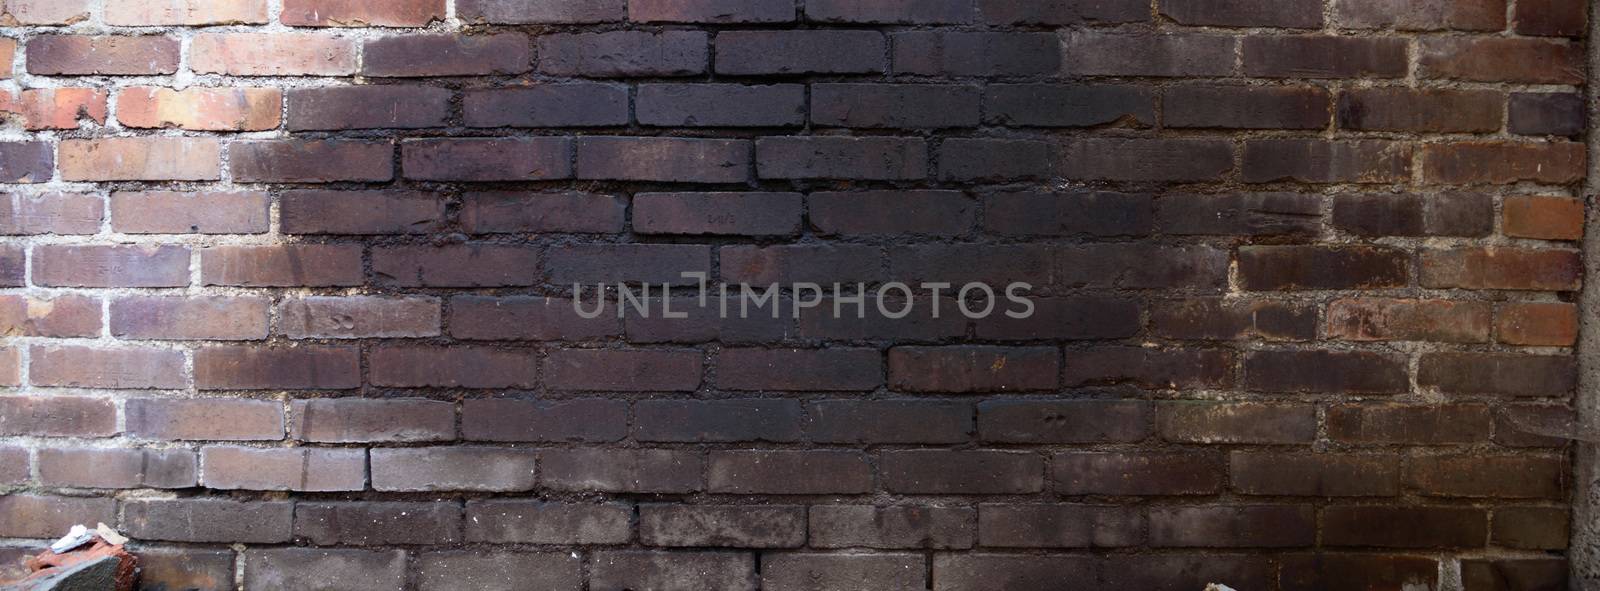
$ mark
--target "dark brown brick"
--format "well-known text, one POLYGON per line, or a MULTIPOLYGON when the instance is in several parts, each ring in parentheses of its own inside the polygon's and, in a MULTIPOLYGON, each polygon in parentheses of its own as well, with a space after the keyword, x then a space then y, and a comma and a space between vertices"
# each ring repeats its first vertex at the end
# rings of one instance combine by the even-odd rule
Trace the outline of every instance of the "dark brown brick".
POLYGON ((531 232, 606 233, 623 231, 627 201, 619 196, 571 192, 559 193, 534 193, 488 192, 484 193, 467 193, 463 198, 461 224, 466 231, 479 234, 531 232))
POLYGON ((1086 443, 1135 442, 1145 439, 1150 431, 1148 425, 1152 409, 1148 404, 1135 401, 1057 401, 989 400, 978 405, 978 425, 980 440, 1007 443, 1086 443))
MULTIPOLYGON (((116 405, 111 399, 51 395, 47 396, 0 396, 0 433, 10 436, 103 437, 118 433, 116 405)), ((134 431, 130 412, 129 430, 134 431)))
POLYGON ((189 194, 173 192, 116 192, 111 195, 110 204, 113 231, 134 234, 254 234, 267 232, 269 225, 269 196, 262 192, 204 192, 189 194))
POLYGON ((515 388, 530 389, 537 385, 537 357, 535 351, 520 349, 502 349, 474 346, 448 347, 391 345, 372 349, 368 354, 369 380, 374 386, 417 388, 421 387, 486 389, 515 388))
POLYGON ((32 38, 26 44, 27 72, 37 75, 155 75, 174 74, 178 69, 180 42, 176 38, 156 35, 132 36, 45 35, 32 38))
POLYGON ((218 390, 275 390, 280 389, 335 390, 356 388, 360 386, 359 351, 352 347, 321 346, 280 347, 231 346, 202 348, 193 355, 196 388, 218 390))
POLYGON ((1313 289, 1364 289, 1406 286, 1410 276, 1410 256, 1401 250, 1384 247, 1349 246, 1247 246, 1239 250, 1238 273, 1241 285, 1247 290, 1266 291, 1313 289))
POLYGON ((332 296, 285 299, 279 306, 279 331, 290 338, 396 338, 436 336, 440 334, 440 303, 437 299, 424 297, 332 296))
POLYGON ((1487 441, 1491 420, 1490 412, 1485 406, 1474 404, 1444 405, 1437 406, 1382 404, 1352 404, 1331 405, 1326 412, 1328 437, 1336 442, 1366 444, 1394 444, 1437 445, 1474 443, 1487 441))
POLYGON ((890 591, 915 591, 927 588, 924 556, 915 554, 842 555, 837 554, 785 553, 762 557, 761 585, 763 589, 777 591, 822 588, 837 588, 860 584, 869 588, 890 591))
POLYGON ((540 73, 558 76, 613 77, 654 77, 687 76, 705 73, 709 67, 709 42, 707 34, 701 31, 668 30, 664 31, 618 31, 595 33, 559 33, 542 35, 536 40, 540 73))
POLYGON ((1567 465, 1564 458, 1494 455, 1475 455, 1422 455, 1410 457, 1406 465, 1405 482, 1407 487, 1426 496, 1446 497, 1566 499, 1567 465))
POLYGON ((1043 489, 1045 462, 1041 456, 1027 452, 916 450, 882 452, 878 459, 885 488, 890 492, 902 494, 1022 494, 1039 492, 1043 489))
POLYGON ((384 283, 398 286, 427 287, 491 287, 532 285, 538 283, 539 253, 535 248, 526 246, 487 244, 459 244, 435 247, 425 246, 403 246, 374 248, 372 256, 372 271, 384 283))
POLYGON ((504 399, 467 400, 463 403, 462 426, 464 439, 484 441, 615 442, 626 437, 628 430, 628 405, 626 401, 595 398, 580 399, 547 401, 504 399))
POLYGON ((1302 589, 1320 591, 1362 591, 1374 589, 1399 589, 1406 585, 1435 586, 1439 580, 1439 562, 1430 558, 1360 554, 1319 553, 1284 556, 1278 580, 1284 589, 1302 589))
POLYGON ((1576 385, 1576 370, 1573 359, 1568 356, 1538 355, 1525 355, 1506 353, 1464 353, 1428 353, 1423 355, 1418 372, 1418 384, 1425 388, 1436 388, 1442 392, 1458 394, 1485 394, 1511 396, 1564 396, 1570 393, 1576 385))
POLYGON ((1506 27, 1506 0, 1343 0, 1335 5, 1335 22, 1344 27, 1367 29, 1393 28, 1401 31, 1464 30, 1500 31, 1506 27))
POLYGON ((1201 26, 1293 28, 1317 29, 1323 26, 1322 5, 1315 0, 1293 0, 1286 2, 1274 0, 1170 0, 1160 6, 1161 13, 1179 24, 1201 26))
POLYGON ((1575 291, 1580 283, 1578 253, 1568 250, 1534 250, 1514 248, 1468 248, 1442 250, 1424 250, 1421 256, 1421 283, 1423 287, 1438 288, 1488 289, 1554 291, 1575 291))
POLYGON ((1586 119, 1583 112, 1583 98, 1579 95, 1568 93, 1512 93, 1508 107, 1508 128, 1511 133, 1522 135, 1544 135, 1575 136, 1581 134, 1586 128, 1586 119))
POLYGON ((393 178, 393 144, 387 141, 340 140, 248 140, 230 143, 230 166, 234 180, 242 182, 292 182, 319 183, 341 181, 385 182, 393 178))
POLYGON ((890 549, 903 548, 971 548, 975 542, 977 517, 974 509, 966 507, 914 506, 816 505, 809 508, 810 546, 828 548, 858 547, 890 549))
POLYGON ((1533 559, 1477 559, 1461 561, 1461 574, 1464 591, 1507 591, 1521 589, 1559 589, 1568 588, 1569 567, 1566 560, 1558 558, 1537 558, 1533 559))
POLYGON ((1242 43, 1243 74, 1254 77, 1277 78, 1402 78, 1408 74, 1408 41, 1398 38, 1368 38, 1325 36, 1246 36, 1242 43))
POLYGON ((1462 143, 1434 144, 1423 147, 1424 177, 1428 182, 1443 184, 1512 184, 1523 181, 1547 184, 1568 184, 1583 178, 1586 153, 1584 144, 1573 142, 1526 143, 1464 142, 1462 143))
POLYGON ((418 591, 514 591, 521 586, 562 590, 576 589, 581 578, 582 557, 562 552, 511 552, 489 551, 477 552, 452 551, 421 554, 416 560, 418 591))
POLYGON ((1492 196, 1481 193, 1440 193, 1425 195, 1399 194, 1362 194, 1340 195, 1334 198, 1331 223, 1338 229, 1360 236, 1372 237, 1391 236, 1462 236, 1481 237, 1489 234, 1494 228, 1494 206, 1492 196))
POLYGON ((764 247, 742 245, 721 247, 722 278, 727 282, 749 286, 748 291, 729 292, 743 300, 739 304, 740 315, 748 306, 750 315, 766 313, 773 316, 792 315, 792 308, 786 312, 782 304, 765 304, 757 297, 773 284, 787 284, 807 282, 823 285, 835 283, 874 282, 882 276, 881 251, 876 247, 846 244, 795 244, 764 247))
POLYGON ((933 575, 937 587, 943 591, 978 591, 984 589, 1005 589, 1009 591, 1045 591, 1058 588, 1062 581, 1089 581, 1098 579, 1100 561, 1091 556, 1075 555, 1055 555, 1044 558, 1034 555, 975 553, 937 554, 933 560, 933 575))
POLYGON ((633 411, 633 438, 640 441, 660 442, 757 441, 792 442, 801 438, 801 407, 798 401, 771 399, 701 401, 681 400, 645 400, 635 403, 633 411))
POLYGON ((844 451, 715 451, 710 453, 707 470, 709 491, 715 493, 754 494, 852 494, 872 491, 874 482, 873 469, 863 454, 844 451))
POLYGON ((17 183, 40 183, 49 182, 54 176, 53 170, 55 163, 55 150, 49 142, 37 141, 0 142, 0 182, 17 183))
POLYGON ((544 361, 544 374, 547 388, 561 390, 628 391, 694 391, 700 386, 703 361, 700 351, 684 350, 559 350, 549 352, 544 361))
POLYGON ((629 20, 635 22, 715 23, 764 23, 791 22, 795 20, 795 7, 785 0, 635 0, 628 3, 629 20))
POLYGON ((1334 505, 1324 508, 1322 542, 1325 546, 1367 546, 1395 548, 1472 548, 1485 546, 1488 534, 1485 510, 1470 507, 1406 506, 1372 506, 1334 505), (1375 528, 1374 524, 1386 524, 1375 528))
MULTIPOLYGON (((41 234, 74 235, 94 234, 99 231, 104 214, 104 200, 95 195, 87 194, 50 192, 36 195, 10 194, 0 196, 0 235, 28 235, 41 234)), ((5 147, 0 144, 0 154, 4 153, 5 147)))
POLYGON ((595 23, 621 21, 626 17, 626 2, 622 0, 462 0, 457 8, 458 14, 465 21, 476 23, 517 24, 595 23))
POLYGON ((167 440, 245 440, 276 441, 284 438, 283 405, 275 401, 221 398, 171 399, 144 398, 128 400, 125 404, 127 432, 136 437, 167 440))
POLYGON ((1410 385, 1406 357, 1379 353, 1350 351, 1252 351, 1243 358, 1244 387, 1253 390, 1274 392, 1403 393, 1409 391, 1410 385))
POLYGON ((295 510, 294 536, 320 546, 343 545, 353 546, 427 544, 452 544, 462 540, 462 509, 454 503, 368 502, 303 503, 297 503, 295 510))
POLYGON ((572 139, 556 137, 521 137, 517 138, 443 138, 409 139, 402 143, 402 167, 406 178, 419 180, 469 182, 520 181, 563 179, 572 177, 572 139))
POLYGON ((455 439, 455 406, 449 402, 420 399, 382 399, 320 398, 292 402, 289 428, 291 437, 305 442, 336 443, 447 441, 455 439))
POLYGON ((615 544, 628 542, 631 537, 632 506, 618 503, 588 504, 506 500, 469 501, 466 513, 466 540, 473 542, 541 544, 615 544))
POLYGON ((986 547, 1041 548, 1105 548, 1137 545, 1142 539, 1143 517, 1131 508, 1101 505, 1049 505, 1037 504, 1023 505, 981 504, 979 508, 979 544, 986 547))
POLYGON ((633 231, 644 234, 720 234, 757 236, 770 235, 791 235, 799 231, 802 214, 802 196, 797 193, 638 193, 633 198, 633 231))
POLYGON ((807 196, 808 221, 813 229, 826 235, 960 235, 970 231, 975 217, 978 202, 957 191, 862 191, 858 192, 816 192, 807 196))
POLYGON ((498 33, 485 35, 401 35, 368 40, 363 49, 362 75, 376 77, 421 77, 472 76, 525 73, 531 69, 532 49, 525 35, 512 33, 498 33))
POLYGON ((578 82, 506 88, 466 92, 463 101, 464 121, 467 126, 486 128, 511 127, 593 127, 626 125, 629 120, 629 106, 628 89, 624 86, 608 84, 578 82))
POLYGON ((959 443, 969 440, 973 431, 973 412, 971 406, 964 403, 939 401, 885 400, 862 401, 852 400, 823 400, 807 405, 805 427, 808 438, 814 442, 871 444, 882 443, 959 443))
POLYGON ((820 349, 740 349, 723 349, 717 359, 717 385, 722 388, 736 390, 847 391, 868 391, 884 384, 882 355, 875 349, 842 348, 820 349))
POLYGON ((1297 341, 1314 339, 1317 333, 1317 314, 1313 306, 1273 300, 1248 300, 1208 298, 1198 298, 1163 302, 1154 306, 1149 314, 1152 333, 1168 338, 1191 340, 1221 340, 1252 339, 1297 341))
POLYGON ((811 85, 810 119, 813 125, 827 127, 930 129, 977 126, 979 120, 980 89, 970 86, 921 84, 820 83, 811 85))
POLYGON ((1510 82, 1536 84, 1580 84, 1584 83, 1583 52, 1580 46, 1557 40, 1486 37, 1455 37, 1423 39, 1420 44, 1419 76, 1425 78, 1457 80, 1479 82, 1510 82))
POLYGON ((1152 509, 1149 515, 1149 544, 1156 547, 1302 547, 1314 545, 1316 538, 1316 513, 1313 507, 1306 505, 1240 505, 1234 506, 1167 507, 1152 509))
POLYGON ((331 244, 291 244, 279 246, 216 246, 201 250, 201 280, 203 285, 214 285, 248 287, 290 287, 355 286, 363 283, 361 247, 353 245, 331 244))
POLYGON ((1147 389, 1161 389, 1227 387, 1233 383, 1235 356, 1223 351, 1189 350, 1166 350, 1143 347, 1121 346, 1107 346, 1066 352, 1062 385, 1073 386, 1126 384, 1147 389))
POLYGON ((1488 341, 1491 309, 1487 303, 1440 300, 1417 300, 1373 298, 1335 299, 1327 308, 1328 335, 1335 338, 1359 341, 1373 341, 1404 340, 1471 343, 1488 341))
POLYGON ((1223 485, 1223 465, 1218 455, 1207 453, 1128 453, 1106 452, 1069 452, 1052 455, 1050 473, 1057 492, 1068 495, 1113 495, 1118 496, 1141 495, 1203 495, 1219 493, 1223 485))
POLYGON ((1066 74, 1080 76, 1218 77, 1233 75, 1237 40, 1231 36, 1200 34, 1134 34, 1108 33, 1091 30, 1076 30, 1063 35, 1063 48, 1068 59, 1064 69, 1066 74))
POLYGON ((101 301, 96 298, 74 295, 64 295, 46 298, 17 295, 0 296, 0 334, 11 336, 29 336, 67 338, 77 337, 92 338, 100 335, 102 326, 101 317, 101 301))
POLYGON ((1174 442, 1283 444, 1308 443, 1314 439, 1316 434, 1315 408, 1310 404, 1287 403, 1227 403, 1186 401, 1160 402, 1157 407, 1157 431, 1163 439, 1174 442))
POLYGON ((756 141, 756 164, 759 177, 763 179, 812 179, 911 180, 924 179, 928 173, 928 149, 924 140, 915 138, 867 137, 813 137, 766 137, 756 141))
POLYGON ((124 389, 182 389, 189 383, 184 370, 184 356, 182 350, 158 348, 95 348, 80 346, 45 345, 30 347, 29 379, 33 385, 43 387, 124 389))
POLYGON ((994 84, 986 87, 983 99, 986 123, 1018 127, 1088 127, 1110 124, 1125 124, 1131 126, 1149 126, 1155 124, 1154 93, 1148 89, 1132 86, 1093 84, 1058 85, 1054 84, 994 84))
POLYGON ((262 448, 227 446, 205 446, 199 451, 203 484, 208 488, 219 490, 257 490, 323 492, 364 490, 366 483, 366 452, 361 449, 262 448))
POLYGON ((624 137, 583 137, 577 141, 577 177, 581 179, 600 179, 691 183, 737 183, 749 179, 750 143, 742 140, 624 137))
POLYGON ((235 555, 232 550, 212 550, 181 547, 152 547, 143 545, 132 552, 138 557, 139 573, 139 583, 144 589, 161 590, 190 589, 196 591, 223 591, 233 588, 235 555))
POLYGON ((1054 348, 1038 347, 1022 348, 968 347, 897 347, 889 350, 889 385, 896 390, 919 392, 993 392, 1047 390, 1056 387, 1059 382, 1059 355, 1054 348))
POLYGON ((716 40, 715 72, 722 75, 813 74, 851 74, 884 73, 888 67, 887 42, 882 33, 874 31, 816 30, 790 31, 732 31, 719 33, 716 40))
POLYGON ((701 273, 708 277, 711 265, 710 246, 683 244, 578 244, 548 251, 547 263, 549 280, 558 285, 589 283, 643 283, 687 285, 695 282, 684 277, 682 273, 701 273))
POLYGON ((1500 130, 1506 96, 1497 91, 1436 89, 1416 90, 1401 88, 1370 88, 1349 90, 1340 93, 1337 108, 1338 125, 1343 128, 1357 130, 1424 132, 1490 133, 1500 130))
POLYGON ((1329 497, 1334 496, 1394 496, 1399 494, 1400 470, 1399 458, 1392 456, 1340 454, 1304 454, 1262 453, 1235 451, 1230 454, 1230 472, 1233 489, 1244 494, 1329 497))
POLYGON ((1187 86, 1170 87, 1163 95, 1163 115, 1166 126, 1181 128, 1281 129, 1324 129, 1330 122, 1330 94, 1318 87, 1187 86))
POLYGON ((1369 140, 1336 141, 1278 139, 1248 140, 1244 147, 1242 177, 1245 182, 1256 183, 1295 181, 1310 183, 1401 183, 1410 179, 1413 161, 1412 146, 1406 143, 1369 140))
MULTIPOLYGON (((194 452, 183 449, 73 448, 39 449, 37 462, 40 484, 51 487, 98 488, 188 488, 197 484, 197 462, 194 452)), ((26 464, 26 453, 21 460, 26 464)))
POLYGON ((0 497, 0 534, 10 537, 29 538, 51 538, 84 520, 111 523, 116 522, 116 502, 109 498, 86 498, 43 496, 28 494, 9 494, 0 497))
POLYGON ((207 297, 130 297, 114 299, 110 305, 110 331, 115 336, 133 339, 179 340, 199 339, 212 340, 258 340, 267 338, 270 302, 264 298, 248 296, 236 297, 211 296, 207 297))
POLYGON ((1106 24, 1149 21, 1151 8, 1140 0, 1117 0, 1101 1, 1079 0, 1041 0, 1036 2, 1018 3, 1007 0, 979 0, 979 8, 987 23, 998 25, 1032 24, 1051 25, 1106 24))
POLYGON ((931 76, 975 76, 996 77, 1054 75, 1061 69, 1061 55, 1058 36, 1048 33, 910 31, 890 34, 893 47, 892 63, 895 73, 931 76))
POLYGON ((1093 180, 1163 182, 1197 182, 1218 180, 1233 170, 1233 148, 1230 142, 1206 139, 1141 139, 1093 138, 1070 141, 1062 149, 1062 160, 1059 164, 1058 173, 1067 177, 1093 180))
POLYGON ((1492 517, 1491 530, 1492 543, 1497 546, 1524 549, 1562 550, 1568 547, 1569 531, 1569 512, 1562 507, 1502 507, 1495 510, 1492 517))

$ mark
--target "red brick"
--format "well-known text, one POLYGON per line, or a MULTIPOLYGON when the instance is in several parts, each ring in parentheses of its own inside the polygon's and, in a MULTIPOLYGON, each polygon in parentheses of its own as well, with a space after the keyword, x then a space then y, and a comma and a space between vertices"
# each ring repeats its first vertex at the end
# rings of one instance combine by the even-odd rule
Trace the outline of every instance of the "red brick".
POLYGON ((1316 510, 1308 505, 1239 505, 1235 506, 1190 506, 1157 508, 1150 511, 1150 545, 1157 547, 1301 547, 1314 545, 1316 537, 1316 510))
POLYGON ((451 287, 511 286, 533 285, 538 282, 539 257, 537 249, 523 246, 487 244, 467 244, 436 247, 414 246, 383 247, 375 249, 372 256, 372 270, 379 279, 388 284, 403 286, 451 287))
POLYGON ((1068 495, 1162 496, 1175 495, 1206 495, 1218 493, 1223 485, 1223 466, 1219 455, 1207 453, 1148 453, 1068 452, 1052 455, 1050 472, 1057 492, 1068 495))
POLYGON ((768 235, 791 235, 799 231, 802 215, 802 196, 797 193, 744 193, 640 193, 633 196, 633 227, 635 232, 646 234, 724 234, 757 236, 768 235))
POLYGON ((1394 28, 1401 31, 1466 30, 1499 31, 1505 28, 1506 0, 1340 0, 1334 7, 1335 22, 1344 27, 1362 29, 1394 28))
POLYGON ((179 61, 179 40, 165 36, 98 36, 76 35, 45 35, 31 38, 26 44, 27 72, 37 75, 161 75, 176 73, 179 61))
MULTIPOLYGON (((371 482, 373 490, 394 492, 413 491, 491 491, 512 492, 533 490, 535 483, 535 454, 534 450, 466 447, 435 447, 431 448, 383 448, 370 450, 371 482)), ((492 519, 482 527, 514 526, 516 520, 492 519)), ((469 539, 477 539, 472 532, 472 525, 480 520, 469 516, 469 539)), ((624 540, 607 539, 607 544, 624 540)))
POLYGON ((235 181, 244 182, 279 183, 297 182, 314 183, 343 181, 386 182, 394 178, 393 144, 388 141, 335 140, 250 140, 233 142, 230 146, 230 168, 235 181))
POLYGON ((1124 34, 1080 30, 1067 33, 1063 39, 1063 48, 1068 59, 1064 69, 1068 75, 1087 76, 1215 77, 1231 76, 1234 70, 1237 39, 1231 36, 1196 34, 1124 34))
MULTIPOLYGON (((626 437, 628 430, 628 402, 621 400, 594 398, 548 401, 539 401, 496 398, 464 401, 461 420, 464 438, 469 440, 516 442, 528 441, 551 442, 614 442, 626 437)), ((550 457, 546 456, 545 471, 550 471, 550 457)), ((572 466, 558 461, 564 469, 572 466)))
POLYGON ((573 24, 623 21, 626 16, 626 0, 461 0, 457 7, 457 13, 464 21, 476 23, 515 24, 573 24))
POLYGON ((1487 342, 1489 335, 1491 310, 1489 303, 1440 300, 1421 300, 1369 298, 1338 299, 1330 303, 1327 311, 1328 335, 1333 338, 1358 341, 1381 341, 1400 340, 1475 343, 1487 342))
POLYGON ((95 521, 101 523, 116 523, 116 502, 109 498, 84 498, 43 496, 28 494, 9 494, 0 497, 0 535, 23 538, 50 538, 84 521, 95 521))
POLYGON ((291 407, 290 436, 301 441, 327 443, 399 442, 423 441, 449 441, 455 438, 455 407, 451 402, 417 399, 382 399, 323 398, 294 401, 291 407))
POLYGON ((484 388, 509 388, 532 389, 537 383, 537 357, 533 350, 502 350, 483 347, 458 346, 447 348, 408 346, 386 346, 373 349, 368 355, 370 382, 376 386, 401 387, 484 388))
POLYGON ((69 25, 88 20, 90 16, 92 0, 11 0, 6 3, 0 16, 0 20, 10 21, 22 25, 69 25))
POLYGON ((1584 217, 1584 205, 1581 200, 1562 197, 1521 195, 1505 197, 1502 204, 1503 219, 1502 231, 1506 236, 1554 240, 1579 240, 1583 237, 1584 217))
POLYGON ((353 40, 320 33, 275 32, 271 33, 202 33, 195 36, 190 44, 190 66, 197 74, 220 74, 240 76, 341 76, 356 73, 356 47, 353 40))
POLYGON ((1418 384, 1424 388, 1433 387, 1442 392, 1457 394, 1481 394, 1511 396, 1568 396, 1577 384, 1575 361, 1571 356, 1503 353, 1440 352, 1423 354, 1418 371, 1418 384))
POLYGON ((1565 458, 1473 454, 1444 456, 1420 455, 1410 457, 1406 464, 1405 485, 1425 496, 1566 499, 1567 465, 1565 458))
POLYGON ((258 340, 267 338, 270 301, 265 298, 246 296, 134 297, 115 298, 110 305, 110 334, 122 338, 168 340, 258 340))
POLYGON ((29 396, 0 396, 0 433, 10 436, 75 437, 105 437, 118 433, 116 405, 112 400, 86 397, 49 395, 41 397, 29 396))
POLYGON ((349 245, 325 245, 306 244, 275 246, 217 246, 204 249, 201 253, 202 284, 253 287, 336 286, 350 286, 363 284, 363 277, 360 248, 349 245))
POLYGON ((1512 184, 1523 181, 1551 184, 1567 184, 1582 179, 1585 173, 1586 150, 1583 144, 1574 142, 1526 143, 1471 142, 1467 143, 1430 144, 1423 147, 1424 177, 1428 182, 1443 184, 1512 184))
POLYGON ((200 451, 204 486, 211 489, 228 490, 267 490, 317 492, 363 490, 366 482, 366 451, 359 449, 259 448, 223 446, 205 446, 200 451))
POLYGON ((885 489, 896 494, 1019 494, 1036 493, 1043 490, 1045 463, 1043 457, 1034 453, 1001 451, 908 450, 879 453, 879 468, 885 489))
POLYGON ((1472 90, 1385 88, 1350 89, 1340 93, 1337 106, 1337 123, 1343 129, 1381 131, 1489 133, 1500 131, 1506 98, 1504 94, 1496 91, 1472 90))
POLYGON ((570 178, 572 174, 572 140, 568 138, 546 137, 526 137, 522 138, 446 138, 405 140, 402 145, 402 166, 407 179, 472 182, 545 180, 570 178))
POLYGON ((215 138, 181 137, 123 137, 86 140, 64 139, 59 146, 59 168, 62 179, 71 181, 162 180, 197 181, 220 179, 220 142, 215 138))
POLYGON ((28 130, 63 129, 79 129, 86 120, 101 125, 106 124, 108 92, 104 90, 85 88, 42 88, 22 90, 16 97, 4 96, 0 100, 0 111, 15 113, 22 121, 24 128, 28 130))
POLYGON ((35 195, 11 194, 0 194, 0 235, 32 235, 41 234, 78 235, 93 234, 99 232, 104 214, 104 199, 99 196, 90 194, 49 192, 35 195))
POLYGON ((365 76, 378 77, 426 77, 519 74, 531 69, 532 53, 527 37, 521 34, 459 35, 431 35, 404 35, 371 39, 364 43, 361 73, 365 76))
POLYGON ((0 299, 0 334, 8 336, 27 336, 65 338, 79 337, 92 338, 99 336, 101 331, 101 301, 96 298, 74 295, 63 295, 52 297, 31 297, 19 295, 2 295, 0 299))
POLYGON ((1251 495, 1310 496, 1320 497, 1339 496, 1396 496, 1400 490, 1400 461, 1394 456, 1339 454, 1302 454, 1260 453, 1236 451, 1231 453, 1229 471, 1233 488, 1238 492, 1251 495))
POLYGON ((207 347, 194 352, 195 383, 198 388, 209 390, 334 390, 357 388, 360 384, 359 352, 354 348, 331 346, 307 346, 298 347, 226 346, 207 347))
POLYGON ((267 0, 180 0, 158 3, 151 3, 140 0, 108 0, 105 5, 103 18, 107 24, 117 26, 195 26, 241 24, 266 24, 268 17, 267 0))
POLYGON ((1421 255, 1421 283, 1423 287, 1440 288, 1571 291, 1579 288, 1581 271, 1577 252, 1567 250, 1533 250, 1510 248, 1469 248, 1444 250, 1424 250, 1421 255))
POLYGON ((1402 78, 1408 74, 1408 40, 1397 38, 1369 38, 1334 36, 1245 36, 1242 45, 1243 72, 1246 76, 1272 78, 1402 78))
POLYGON ((1527 302, 1501 304, 1495 320, 1495 333, 1499 342, 1513 345, 1569 347, 1575 343, 1578 334, 1579 316, 1577 308, 1573 304, 1552 302, 1547 303, 1527 302))
POLYGON ((424 297, 330 296, 310 296, 284 300, 279 306, 279 332, 291 338, 403 338, 437 336, 441 333, 441 306, 438 299, 424 297))
POLYGON ((132 245, 41 245, 34 250, 33 283, 44 286, 75 287, 183 287, 189 285, 190 249, 179 246, 132 245))
POLYGON ((229 398, 161 399, 148 398, 127 400, 125 410, 128 435, 143 438, 169 440, 241 440, 274 441, 283 439, 284 428, 282 404, 276 401, 250 400, 229 398))
POLYGON ((1179 24, 1199 26, 1301 28, 1318 29, 1323 27, 1322 4, 1316 0, 1293 0, 1285 2, 1276 0, 1171 0, 1160 6, 1161 13, 1179 24))
POLYGON ((443 21, 445 16, 445 0, 398 0, 382 3, 373 3, 362 0, 284 0, 279 21, 288 26, 337 27, 424 27, 435 21, 443 21))
POLYGON ((547 387, 558 390, 631 391, 695 391, 701 383, 702 357, 700 351, 682 350, 584 350, 569 349, 550 351, 544 361, 544 374, 547 387))
POLYGON ((432 192, 410 191, 341 191, 303 190, 284 192, 279 199, 281 231, 290 234, 378 235, 387 234, 423 234, 438 230, 445 216, 445 200, 432 192))
POLYGON ((1581 37, 1587 30, 1587 21, 1586 4, 1578 0, 1527 0, 1516 5, 1514 18, 1515 24, 1513 28, 1518 34, 1548 36, 1581 37))
POLYGON ((1419 76, 1425 78, 1485 82, 1510 82, 1536 84, 1582 84, 1584 80, 1583 52, 1581 46, 1553 40, 1491 37, 1449 37, 1424 39, 1420 44, 1419 76))
POLYGON ((448 89, 423 86, 397 85, 373 85, 367 86, 300 88, 288 90, 288 109, 287 129, 291 131, 364 129, 415 129, 445 126, 450 114, 450 105, 455 93, 448 89))
POLYGON ((1310 404, 1278 403, 1224 403, 1183 401, 1160 403, 1157 408, 1157 429, 1162 438, 1168 441, 1195 443, 1235 443, 1280 444, 1309 443, 1316 435, 1315 409, 1310 404))
POLYGON ((265 233, 269 227, 270 196, 264 192, 243 191, 239 192, 203 192, 190 194, 173 192, 116 192, 110 196, 112 231, 133 234, 242 234, 265 233))
POLYGON ((1484 405, 1466 404, 1432 406, 1387 404, 1339 404, 1327 408, 1326 415, 1328 437, 1335 442, 1362 444, 1393 444, 1438 445, 1477 443, 1487 441, 1491 420, 1490 412, 1484 405))

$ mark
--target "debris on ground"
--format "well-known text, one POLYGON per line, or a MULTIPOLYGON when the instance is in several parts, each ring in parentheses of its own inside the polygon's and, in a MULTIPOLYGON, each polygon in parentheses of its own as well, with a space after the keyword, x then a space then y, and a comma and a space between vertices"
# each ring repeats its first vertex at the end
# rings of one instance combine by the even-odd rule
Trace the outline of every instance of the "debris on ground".
POLYGON ((93 530, 77 524, 64 536, 42 552, 25 560, 31 574, 19 580, 0 583, 0 591, 132 591, 137 573, 135 557, 123 547, 129 539, 101 523, 93 530))

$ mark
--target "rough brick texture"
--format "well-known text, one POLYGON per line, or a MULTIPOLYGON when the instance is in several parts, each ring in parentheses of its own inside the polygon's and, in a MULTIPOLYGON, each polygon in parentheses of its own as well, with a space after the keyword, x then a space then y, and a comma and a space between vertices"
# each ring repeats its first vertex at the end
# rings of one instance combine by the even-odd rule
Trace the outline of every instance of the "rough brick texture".
POLYGON ((1582 0, 0 0, 0 460, 0 556, 100 520, 137 538, 146 589, 737 591, 1162 589, 1516 591, 1564 588, 1569 532, 1594 529, 1569 517, 1578 404, 1587 176, 1586 9, 1582 0))

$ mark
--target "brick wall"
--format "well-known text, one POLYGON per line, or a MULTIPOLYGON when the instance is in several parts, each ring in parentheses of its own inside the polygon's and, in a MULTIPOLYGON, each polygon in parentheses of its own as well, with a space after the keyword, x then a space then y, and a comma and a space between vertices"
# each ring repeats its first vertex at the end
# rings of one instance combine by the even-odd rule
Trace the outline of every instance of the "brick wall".
POLYGON ((111 523, 139 541, 148 589, 405 589, 1029 591, 1064 588, 1197 590, 1215 580, 1245 591, 1320 589, 1530 590, 1564 588, 1582 205, 1586 3, 1559 0, 5 0, 0 158, 0 384, 0 530, 7 562, 77 523, 111 523), (723 318, 679 272, 704 272, 713 283, 1031 282, 1032 318, 968 317, 925 298, 907 319, 834 317, 826 304, 792 315, 723 318), (579 315, 572 284, 670 282, 681 319, 579 315))

